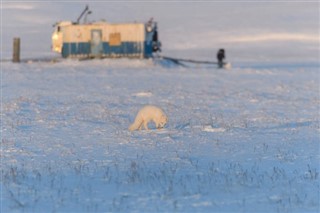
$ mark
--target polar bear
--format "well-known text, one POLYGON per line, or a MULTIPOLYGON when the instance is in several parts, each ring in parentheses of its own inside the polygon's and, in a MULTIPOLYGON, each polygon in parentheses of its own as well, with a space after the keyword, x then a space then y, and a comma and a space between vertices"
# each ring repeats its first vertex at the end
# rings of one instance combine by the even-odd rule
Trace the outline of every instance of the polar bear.
POLYGON ((158 107, 150 105, 146 105, 141 109, 140 110, 136 116, 134 123, 131 125, 130 125, 129 129, 130 131, 139 130, 137 129, 142 130, 142 127, 144 127, 144 129, 148 130, 148 123, 151 121, 153 121, 158 129, 164 127, 168 121, 168 118, 163 111, 163 110, 158 107))

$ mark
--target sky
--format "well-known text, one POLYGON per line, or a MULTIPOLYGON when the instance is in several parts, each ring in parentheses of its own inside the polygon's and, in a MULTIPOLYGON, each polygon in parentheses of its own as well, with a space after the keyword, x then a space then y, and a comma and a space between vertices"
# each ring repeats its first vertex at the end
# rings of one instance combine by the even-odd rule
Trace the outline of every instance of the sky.
MULTIPOLYGON (((269 46, 268 42, 278 42, 285 48, 290 48, 293 42, 297 49, 288 51, 294 53, 304 51, 301 55, 310 55, 309 60, 316 60, 319 47, 319 1, 301 1, 297 2, 291 1, 283 1, 279 2, 271 1, 192 1, 188 2, 180 1, 171 2, 167 1, 138 1, 132 2, 126 1, 1 1, 1 30, 2 46, 1 51, 4 58, 11 57, 12 41, 14 37, 21 37, 22 55, 29 56, 45 56, 53 54, 50 49, 53 26, 57 21, 68 20, 75 21, 87 4, 93 13, 88 17, 89 21, 105 20, 111 23, 146 22, 152 17, 158 22, 160 40, 162 44, 163 54, 170 54, 182 56, 187 56, 193 53, 201 57, 207 57, 214 52, 213 49, 224 47, 231 49, 231 55, 237 60, 241 60, 240 53, 244 60, 249 60, 246 54, 252 50, 263 52, 271 52, 273 47, 269 46)), ((280 56, 286 53, 279 49, 280 56)), ((248 55, 256 54, 253 52, 248 55)))

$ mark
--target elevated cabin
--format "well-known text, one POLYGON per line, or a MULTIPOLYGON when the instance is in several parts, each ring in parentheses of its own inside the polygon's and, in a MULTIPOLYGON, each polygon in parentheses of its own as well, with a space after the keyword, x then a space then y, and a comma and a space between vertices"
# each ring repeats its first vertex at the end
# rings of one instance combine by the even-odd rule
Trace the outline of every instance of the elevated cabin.
POLYGON ((104 21, 98 22, 80 24, 78 23, 73 23, 69 21, 58 22, 55 27, 52 37, 52 50, 61 53, 62 57, 66 58, 73 57, 77 58, 96 57, 108 57, 113 58, 118 57, 141 58, 148 58, 152 57, 152 53, 160 50, 161 43, 158 40, 157 23, 151 20, 146 23, 133 23, 111 24, 104 21))

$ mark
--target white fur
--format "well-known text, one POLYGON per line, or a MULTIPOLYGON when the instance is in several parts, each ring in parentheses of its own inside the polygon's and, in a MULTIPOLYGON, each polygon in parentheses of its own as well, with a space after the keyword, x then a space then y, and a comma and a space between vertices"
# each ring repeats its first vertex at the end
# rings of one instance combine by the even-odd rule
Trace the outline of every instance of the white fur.
POLYGON ((144 127, 144 129, 148 130, 148 124, 151 120, 152 121, 156 124, 156 128, 163 128, 167 122, 169 120, 163 111, 163 110, 155 106, 150 105, 146 105, 139 111, 136 117, 134 122, 129 128, 130 131, 139 130, 137 129, 142 130, 142 127, 144 127))

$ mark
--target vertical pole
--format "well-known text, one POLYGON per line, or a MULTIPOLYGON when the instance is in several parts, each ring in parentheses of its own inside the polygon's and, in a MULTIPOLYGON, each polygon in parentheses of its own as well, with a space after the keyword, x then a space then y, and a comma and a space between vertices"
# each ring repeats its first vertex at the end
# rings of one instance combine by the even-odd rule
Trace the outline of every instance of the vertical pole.
POLYGON ((12 61, 18 63, 20 62, 20 38, 14 38, 13 43, 13 57, 12 61))

